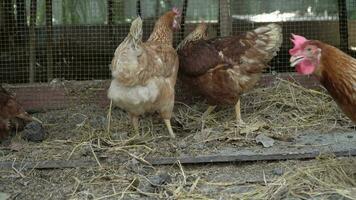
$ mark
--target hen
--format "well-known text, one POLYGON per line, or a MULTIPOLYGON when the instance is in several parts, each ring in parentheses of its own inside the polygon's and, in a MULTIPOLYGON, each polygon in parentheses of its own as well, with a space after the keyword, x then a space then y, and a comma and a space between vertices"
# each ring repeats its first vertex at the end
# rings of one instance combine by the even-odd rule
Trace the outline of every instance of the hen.
POLYGON ((172 45, 173 41, 173 31, 180 28, 180 12, 174 7, 173 10, 168 12, 161 16, 155 24, 154 29, 149 38, 146 42, 142 42, 142 21, 140 17, 134 20, 131 25, 130 32, 123 42, 117 47, 111 66, 113 79, 108 92, 108 98, 112 100, 113 104, 128 112, 136 132, 139 130, 138 117, 147 112, 158 112, 164 120, 171 137, 175 137, 171 127, 170 118, 171 118, 174 104, 176 79, 179 65, 178 60, 178 56, 172 45))
POLYGON ((4 138, 4 137, 8 136, 10 128, 10 124, 9 120, 16 117, 22 119, 26 121, 32 121, 33 119, 22 107, 16 100, 14 96, 7 91, 1 86, 0 87, 0 139, 4 138))
POLYGON ((291 56, 290 61, 292 67, 296 66, 296 69, 298 73, 306 75, 313 74, 318 78, 321 84, 325 87, 341 109, 355 124, 356 122, 356 59, 344 53, 340 50, 332 46, 317 40, 308 40, 302 36, 292 35, 293 48, 289 50, 291 56))
POLYGON ((177 50, 179 56, 180 70, 180 75, 185 83, 196 89, 196 91, 206 98, 210 106, 204 114, 205 115, 212 111, 217 104, 235 104, 236 117, 238 123, 242 123, 240 107, 240 95, 253 87, 258 81, 264 68, 266 67, 268 62, 277 54, 282 42, 282 31, 280 26, 276 24, 270 24, 239 35, 223 37, 219 38, 207 39, 207 24, 201 23, 178 45, 177 50))

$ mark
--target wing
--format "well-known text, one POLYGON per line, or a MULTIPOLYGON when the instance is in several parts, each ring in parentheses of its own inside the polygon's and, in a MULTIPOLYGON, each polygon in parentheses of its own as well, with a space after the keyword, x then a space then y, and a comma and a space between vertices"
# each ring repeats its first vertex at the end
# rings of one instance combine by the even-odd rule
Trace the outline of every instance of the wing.
POLYGON ((231 36, 219 38, 214 38, 206 41, 201 40, 187 44, 184 48, 178 52, 180 60, 180 69, 184 74, 192 76, 198 76, 208 72, 209 70, 213 70, 216 66, 221 65, 230 67, 234 66, 235 69, 237 67, 244 68, 240 70, 249 73, 256 73, 261 71, 267 62, 271 60, 276 54, 282 42, 282 37, 281 28, 275 24, 268 24, 270 25, 260 27, 254 30, 235 36, 231 36))
POLYGON ((113 58, 112 65, 117 66, 116 69, 117 74, 112 75, 122 84, 127 86, 142 85, 146 85, 147 81, 152 78, 157 77, 169 77, 173 75, 177 71, 178 65, 178 57, 176 52, 172 46, 168 45, 160 44, 156 42, 147 42, 140 45, 139 49, 132 50, 128 49, 117 54, 119 56, 113 58))
POLYGON ((191 76, 198 76, 203 74, 220 64, 224 64, 223 59, 219 55, 219 53, 214 46, 209 41, 201 40, 188 43, 185 47, 178 51, 179 59, 179 64, 180 68, 179 69, 183 74, 191 76))

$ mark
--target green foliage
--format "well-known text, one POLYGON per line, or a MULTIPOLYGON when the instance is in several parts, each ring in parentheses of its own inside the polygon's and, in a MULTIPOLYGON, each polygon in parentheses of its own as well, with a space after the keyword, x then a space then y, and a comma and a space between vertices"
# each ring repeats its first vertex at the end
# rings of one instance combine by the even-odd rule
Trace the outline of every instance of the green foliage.
MULTIPOLYGON (((232 14, 245 15, 250 15, 273 12, 277 10, 284 12, 298 12, 303 15, 309 11, 317 15, 323 15, 327 13, 329 15, 338 15, 338 0, 252 0, 231 0, 231 10, 232 14)), ((67 24, 107 24, 108 7, 107 0, 53 0, 53 21, 54 25, 67 24)), ((188 21, 205 19, 203 20, 218 20, 219 5, 219 1, 213 0, 189 0, 186 20, 188 21)), ((155 19, 164 12, 175 6, 182 8, 184 0, 141 0, 141 7, 143 18, 155 19)), ((129 22, 136 17, 137 0, 113 0, 113 23, 124 23, 129 22)), ((45 0, 37 0, 37 25, 45 25, 45 0)), ((348 13, 349 19, 356 19, 356 0, 347 0, 348 13)), ((26 8, 29 21, 30 7, 31 0, 26 0, 26 8)))

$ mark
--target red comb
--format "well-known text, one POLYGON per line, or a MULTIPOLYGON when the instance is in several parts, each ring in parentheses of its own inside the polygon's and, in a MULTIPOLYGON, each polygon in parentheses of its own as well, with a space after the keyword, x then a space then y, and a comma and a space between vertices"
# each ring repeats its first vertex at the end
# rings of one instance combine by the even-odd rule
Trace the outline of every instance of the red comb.
POLYGON ((178 8, 177 7, 173 7, 172 10, 175 14, 180 16, 181 14, 178 8))
POLYGON ((294 55, 299 50, 300 50, 303 44, 308 41, 305 37, 293 34, 292 35, 291 41, 293 42, 294 46, 293 48, 289 50, 289 54, 292 55, 294 55))

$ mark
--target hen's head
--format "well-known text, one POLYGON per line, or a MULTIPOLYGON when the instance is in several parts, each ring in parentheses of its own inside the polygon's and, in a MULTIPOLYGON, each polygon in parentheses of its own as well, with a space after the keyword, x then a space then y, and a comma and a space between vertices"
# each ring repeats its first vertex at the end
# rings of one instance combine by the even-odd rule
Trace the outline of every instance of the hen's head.
POLYGON ((11 96, 7 93, 1 93, 0 96, 0 118, 9 119, 15 117, 17 117, 28 121, 32 121, 33 119, 23 108, 15 99, 14 96, 11 96))
POLYGON ((178 46, 177 49, 178 50, 185 46, 188 42, 191 42, 196 41, 201 39, 206 40, 208 36, 207 35, 207 31, 208 27, 206 23, 202 22, 187 36, 184 39, 178 46))
POLYGON ((181 14, 178 8, 174 7, 172 10, 167 12, 162 16, 160 18, 156 23, 156 26, 167 26, 173 30, 179 30, 180 28, 180 24, 181 14))
POLYGON ((296 66, 296 71, 301 74, 308 75, 314 73, 316 69, 317 69, 320 62, 321 54, 321 49, 316 41, 308 40, 302 36, 292 34, 291 42, 292 41, 294 45, 294 47, 288 51, 291 56, 290 61, 292 67, 296 66))
POLYGON ((196 27, 194 31, 189 34, 190 36, 191 34, 192 38, 197 39, 207 39, 207 31, 208 27, 206 23, 203 22, 201 23, 196 27))

